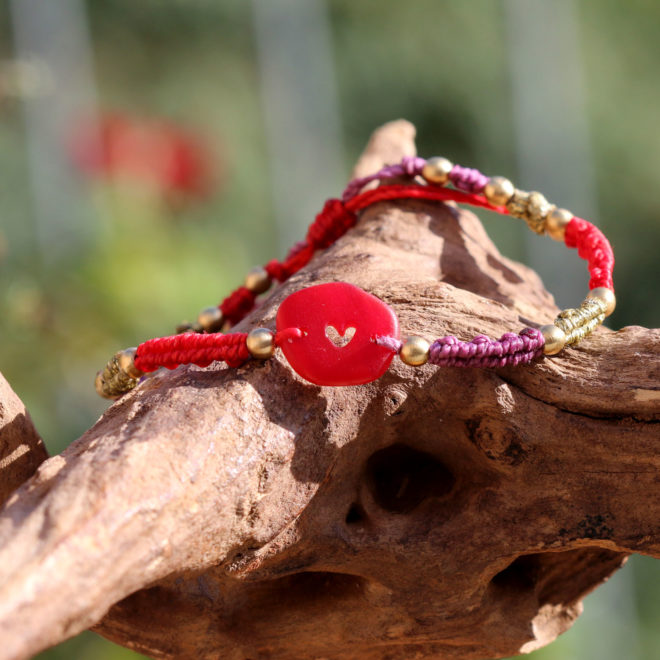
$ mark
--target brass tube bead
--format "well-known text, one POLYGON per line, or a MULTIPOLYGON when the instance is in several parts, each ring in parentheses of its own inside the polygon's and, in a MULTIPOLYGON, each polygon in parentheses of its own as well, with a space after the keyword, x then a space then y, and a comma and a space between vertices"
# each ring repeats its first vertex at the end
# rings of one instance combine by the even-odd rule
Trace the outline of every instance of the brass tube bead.
POLYGON ((532 222, 543 222, 545 225, 545 219, 553 207, 541 192, 533 191, 529 194, 527 212, 532 222))
POLYGON ((552 208, 552 206, 542 194, 536 191, 528 192, 516 189, 512 198, 507 202, 506 207, 511 216, 522 218, 533 232, 543 234, 545 230, 545 219, 552 208))
MULTIPOLYGON (((125 365, 128 358, 123 356, 124 350, 113 356, 102 371, 98 372, 95 381, 95 387, 98 394, 104 398, 115 399, 134 388, 138 382, 138 378, 132 376, 125 372, 120 365, 120 358, 125 365)), ((139 372, 141 376, 143 372, 139 372)))
POLYGON ((614 291, 605 287, 598 287, 591 290, 587 296, 588 299, 596 299, 602 301, 605 306, 605 315, 606 317, 612 314, 616 306, 616 297, 614 291))
POLYGON ((555 207, 550 210, 545 221, 545 231, 548 236, 557 241, 563 242, 565 237, 565 232, 567 225, 571 222, 573 215, 569 210, 555 207))
POLYGON ((506 208, 511 216, 525 219, 529 194, 528 192, 516 189, 513 195, 506 204, 506 208))
POLYGON ((545 341, 543 351, 545 355, 554 355, 560 352, 564 347, 566 343, 566 335, 562 329, 553 324, 543 325, 539 330, 543 335, 545 341))
POLYGON ((412 366, 421 366, 429 360, 430 346, 429 342, 423 338, 418 336, 409 336, 402 345, 399 352, 400 359, 406 364, 412 366))
POLYGON ((270 329, 258 327, 249 332, 246 341, 247 347, 252 357, 263 360, 273 357, 275 347, 274 334, 270 329))
POLYGON ((445 157, 434 157, 427 160, 422 170, 422 176, 427 182, 435 184, 444 185, 449 179, 449 175, 455 165, 445 157))
POLYGON ((272 281, 267 271, 261 267, 255 267, 248 272, 245 279, 244 286, 252 292, 258 295, 264 293, 270 288, 272 281))
POLYGON ((483 191, 486 198, 490 204, 497 206, 505 206, 513 196, 516 191, 512 182, 504 177, 496 176, 491 178, 490 178, 483 191))
POLYGON ((220 308, 216 306, 212 306, 203 309, 199 314, 197 319, 197 323, 202 330, 210 333, 220 332, 225 322, 224 316, 220 308))
POLYGON ((573 328, 567 335, 567 345, 573 345, 578 343, 592 332, 597 327, 602 323, 604 316, 591 319, 580 325, 573 328))
POLYGON ((575 344, 592 332, 604 320, 606 306, 604 302, 597 298, 586 298, 578 309, 564 309, 555 319, 554 324, 564 331, 566 335, 566 345, 570 345, 575 344))

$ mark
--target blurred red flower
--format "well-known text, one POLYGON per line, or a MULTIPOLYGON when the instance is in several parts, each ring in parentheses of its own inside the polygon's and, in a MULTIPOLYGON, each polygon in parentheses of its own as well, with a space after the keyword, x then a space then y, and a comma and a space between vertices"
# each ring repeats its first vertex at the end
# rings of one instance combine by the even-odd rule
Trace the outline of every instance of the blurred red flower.
POLYGON ((97 178, 135 182, 152 188, 169 200, 180 198, 193 199, 205 198, 212 192, 214 183, 213 160, 209 150, 201 138, 190 131, 166 120, 147 118, 136 118, 118 114, 102 116, 97 125, 83 125, 77 128, 72 137, 70 149, 74 163, 85 174, 97 178))

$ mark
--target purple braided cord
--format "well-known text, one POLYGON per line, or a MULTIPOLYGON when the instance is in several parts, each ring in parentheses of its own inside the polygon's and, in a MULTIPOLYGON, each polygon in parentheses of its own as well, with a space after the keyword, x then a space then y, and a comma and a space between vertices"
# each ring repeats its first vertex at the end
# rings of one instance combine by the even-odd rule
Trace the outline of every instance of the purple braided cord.
POLYGON ((398 353, 401 347, 402 343, 399 339, 393 337, 383 336, 377 336, 372 339, 377 345, 385 347, 389 349, 393 353, 398 353))
POLYGON ((404 156, 400 163, 386 166, 374 174, 352 180, 345 189, 342 195, 342 201, 345 203, 349 200, 357 195, 365 185, 375 180, 400 177, 404 176, 413 178, 421 173, 426 161, 425 159, 414 156, 404 156))
POLYGON ((430 363, 440 366, 481 367, 500 367, 511 365, 525 364, 529 362, 543 354, 544 339, 542 334, 539 330, 531 328, 525 328, 517 335, 513 333, 506 333, 498 340, 492 340, 484 335, 477 336, 470 342, 463 342, 452 336, 443 337, 434 341, 430 348, 430 363))
POLYGON ((459 165, 454 165, 449 175, 449 179, 456 188, 465 192, 476 194, 481 193, 488 182, 489 178, 476 169, 466 168, 459 165))

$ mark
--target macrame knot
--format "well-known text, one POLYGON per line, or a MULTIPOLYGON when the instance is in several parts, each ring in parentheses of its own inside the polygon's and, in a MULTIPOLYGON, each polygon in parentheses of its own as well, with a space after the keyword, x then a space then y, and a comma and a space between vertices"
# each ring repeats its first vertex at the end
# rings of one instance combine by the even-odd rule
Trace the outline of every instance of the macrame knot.
POLYGON ((591 277, 589 284, 590 289, 601 287, 613 289, 612 273, 614 265, 614 255, 610 243, 601 231, 590 223, 580 218, 575 218, 566 226, 565 243, 568 248, 577 248, 579 256, 587 261, 591 277))
POLYGON ((488 182, 489 178, 476 169, 462 167, 455 164, 449 175, 449 179, 456 188, 463 191, 474 194, 482 192, 488 182))
POLYGON ((264 267, 264 269, 272 279, 281 282, 285 281, 287 278, 286 272, 283 263, 275 259, 273 259, 267 263, 264 267))
POLYGON ((283 283, 292 275, 305 266, 312 258, 315 249, 305 240, 297 243, 289 252, 283 263, 276 260, 271 260, 264 268, 271 278, 283 283))
POLYGON ((541 348, 544 346, 545 342, 544 336, 540 330, 533 328, 527 327, 522 330, 519 334, 529 342, 531 348, 541 348))
POLYGON ((413 178, 421 174, 426 163, 425 159, 415 156, 404 156, 400 163, 385 166, 375 173, 355 179, 349 183, 342 195, 342 200, 344 204, 360 193, 364 186, 374 181, 378 181, 382 182, 385 179, 398 178, 403 176, 413 178))
POLYGON ((454 336, 444 336, 446 337, 439 338, 433 343, 439 346, 452 346, 457 345, 461 342, 454 336))
POLYGON ((161 366, 172 370, 182 364, 194 364, 203 368, 218 360, 224 361, 231 367, 239 367, 251 357, 246 345, 247 333, 237 333, 225 335, 219 333, 205 334, 186 333, 179 335, 149 340, 140 345, 134 362, 138 368, 146 373, 154 371, 161 366))
POLYGON ((315 249, 325 249, 331 245, 356 223, 356 215, 346 209, 342 201, 338 199, 330 199, 326 201, 323 209, 316 217, 315 222, 308 228, 307 239, 308 243, 315 249))
POLYGON ((426 163, 425 159, 415 156, 404 156, 401 161, 401 168, 404 174, 411 177, 417 176, 421 174, 423 168, 426 163))
POLYGON ((518 334, 508 332, 503 334, 499 340, 493 340, 482 334, 477 336, 469 342, 460 341, 455 336, 448 336, 436 340, 431 344, 429 362, 441 366, 476 367, 501 367, 509 365, 525 364, 538 357, 542 354, 544 341, 542 334, 537 329, 525 328, 518 334))
POLYGON ((224 316, 232 325, 240 321, 254 306, 256 295, 251 291, 245 287, 240 287, 221 302, 220 308, 224 316))

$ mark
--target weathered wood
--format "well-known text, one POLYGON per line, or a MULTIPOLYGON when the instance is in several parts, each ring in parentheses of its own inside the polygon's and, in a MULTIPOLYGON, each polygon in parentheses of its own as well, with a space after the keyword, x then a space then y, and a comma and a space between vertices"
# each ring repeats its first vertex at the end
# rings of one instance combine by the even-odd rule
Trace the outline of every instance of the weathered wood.
MULTIPOLYGON (((491 371, 405 367, 397 361, 380 381, 360 387, 322 388, 302 382, 281 357, 239 369, 187 367, 153 377, 110 408, 94 427, 59 456, 51 458, 17 492, 0 516, 0 657, 22 659, 89 626, 113 640, 157 658, 251 658, 494 658, 530 650, 551 641, 578 617, 581 598, 619 567, 631 551, 660 557, 659 431, 660 331, 635 327, 616 332, 602 329, 576 349, 530 366, 491 371)), ((380 204, 365 211, 357 227, 274 293, 240 327, 273 326, 276 307, 292 290, 333 279, 351 282, 382 298, 397 311, 403 331, 432 337, 453 334, 467 339, 482 331, 492 336, 554 318, 556 306, 534 272, 501 256, 473 214, 447 206, 411 201, 400 204, 380 204)), ((360 175, 414 152, 414 129, 405 122, 395 122, 376 132, 357 170, 360 175)))
POLYGON ((0 373, 0 504, 4 503, 13 491, 34 474, 39 465, 48 457, 44 444, 34 427, 30 417, 23 404, 0 373))

